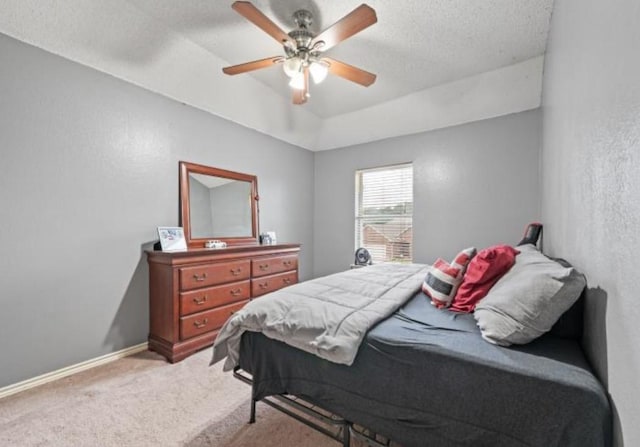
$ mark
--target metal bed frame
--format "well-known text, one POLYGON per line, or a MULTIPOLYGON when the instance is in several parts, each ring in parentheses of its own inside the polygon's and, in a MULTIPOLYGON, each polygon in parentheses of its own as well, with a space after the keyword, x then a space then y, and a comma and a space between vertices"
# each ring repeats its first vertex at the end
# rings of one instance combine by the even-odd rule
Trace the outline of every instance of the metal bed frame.
MULTIPOLYGON (((265 397, 260 401, 335 440, 342 443, 342 447, 349 447, 351 438, 360 439, 370 446, 375 447, 390 447, 390 440, 370 430, 352 423, 337 415, 333 414, 310 402, 295 396, 284 394, 265 397)), ((251 375, 237 366, 233 371, 234 377, 253 387, 253 380, 251 375)), ((256 423, 256 405, 258 400, 252 398, 251 403, 249 423, 256 423)))

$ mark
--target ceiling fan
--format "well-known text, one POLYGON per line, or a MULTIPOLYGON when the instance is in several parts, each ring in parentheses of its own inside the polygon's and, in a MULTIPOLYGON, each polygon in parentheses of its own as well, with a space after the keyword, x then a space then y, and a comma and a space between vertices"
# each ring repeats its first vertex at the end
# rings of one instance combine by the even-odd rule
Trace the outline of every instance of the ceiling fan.
POLYGON ((247 1, 236 1, 231 5, 233 9, 282 44, 284 49, 284 56, 275 56, 223 68, 225 74, 234 75, 265 68, 281 63, 285 72, 290 78, 289 84, 293 89, 293 104, 304 104, 309 97, 309 77, 316 83, 321 83, 329 73, 367 87, 375 82, 376 75, 340 61, 321 55, 325 51, 377 22, 376 11, 364 3, 316 36, 309 30, 313 18, 311 13, 304 9, 296 11, 292 16, 298 28, 286 33, 251 3, 247 1))

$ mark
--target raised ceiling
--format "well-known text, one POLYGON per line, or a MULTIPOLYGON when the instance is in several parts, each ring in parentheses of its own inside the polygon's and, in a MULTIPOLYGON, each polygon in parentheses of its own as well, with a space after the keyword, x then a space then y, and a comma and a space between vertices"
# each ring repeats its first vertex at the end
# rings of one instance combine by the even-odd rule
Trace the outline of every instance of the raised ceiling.
MULTIPOLYGON (((378 22, 328 51, 327 55, 377 74, 377 82, 367 88, 330 75, 323 84, 311 86, 311 99, 302 106, 291 105, 291 93, 280 65, 234 77, 221 74, 222 67, 283 53, 277 42, 231 9, 232 0, 92 0, 71 0, 44 3, 40 0, 4 0, 0 6, 0 32, 157 92, 310 150, 330 149, 507 114, 538 107, 543 60, 553 0, 371 0, 366 2, 377 11, 378 22)), ((251 1, 285 31, 295 28, 291 16, 296 9, 309 9, 314 15, 313 31, 321 31, 358 6, 363 1, 255 0, 251 1)))

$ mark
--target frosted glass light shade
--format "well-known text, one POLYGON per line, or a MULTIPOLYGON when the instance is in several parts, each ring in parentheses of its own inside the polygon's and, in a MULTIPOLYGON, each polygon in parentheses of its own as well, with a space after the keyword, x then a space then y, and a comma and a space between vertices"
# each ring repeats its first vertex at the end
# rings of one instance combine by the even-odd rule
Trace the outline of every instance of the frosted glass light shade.
POLYGON ((295 89, 299 90, 303 90, 305 86, 304 74, 300 72, 293 76, 289 82, 289 86, 295 89))
POLYGON ((283 65, 283 69, 286 75, 292 78, 301 73, 302 64, 302 60, 298 57, 293 56, 289 58, 284 61, 283 65))
POLYGON ((311 76, 313 79, 314 83, 318 84, 322 82, 326 77, 328 73, 328 66, 321 62, 314 62, 310 65, 309 69, 311 76))

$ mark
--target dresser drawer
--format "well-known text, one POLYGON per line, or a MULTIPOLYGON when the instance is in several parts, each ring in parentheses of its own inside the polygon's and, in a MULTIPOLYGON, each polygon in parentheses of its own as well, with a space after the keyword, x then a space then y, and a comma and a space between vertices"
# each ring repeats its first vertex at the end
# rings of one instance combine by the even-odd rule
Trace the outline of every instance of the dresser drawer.
POLYGON ((240 309, 250 301, 248 300, 201 312, 185 317, 180 317, 180 337, 183 340, 218 329, 222 326, 231 315, 240 309))
POLYGON ((298 255, 285 255, 283 256, 277 256, 254 259, 251 261, 252 265, 252 277, 259 277, 281 272, 282 272, 298 269, 298 255))
POLYGON ((240 301, 247 300, 250 296, 250 281, 246 280, 241 282, 233 283, 186 292, 180 292, 180 316, 184 316, 216 307, 240 301))
POLYGON ((274 291, 293 284, 297 283, 298 279, 298 275, 297 270, 293 272, 289 272, 251 280, 251 288, 252 296, 255 297, 274 291))
POLYGON ((237 261, 220 263, 204 264, 197 266, 180 268, 180 286, 181 290, 190 290, 203 287, 239 281, 250 277, 250 260, 237 261))

